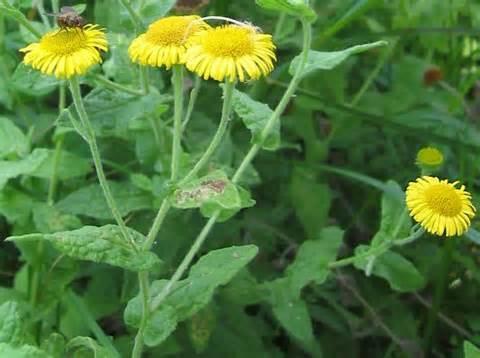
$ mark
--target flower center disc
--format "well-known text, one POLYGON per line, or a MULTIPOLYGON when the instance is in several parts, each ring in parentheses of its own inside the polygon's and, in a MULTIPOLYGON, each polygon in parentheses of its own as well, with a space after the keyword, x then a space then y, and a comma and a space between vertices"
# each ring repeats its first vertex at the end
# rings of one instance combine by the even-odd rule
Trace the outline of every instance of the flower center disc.
POLYGON ((205 51, 217 57, 232 57, 236 58, 252 54, 254 49, 253 30, 249 28, 245 28, 236 26, 229 27, 217 28, 214 30, 204 38, 203 46, 205 51))
POLYGON ((460 214, 462 210, 462 204, 461 199, 453 186, 443 183, 432 185, 432 186, 425 190, 425 199, 428 205, 434 212, 445 216, 452 217, 460 214))
POLYGON ((86 37, 82 29, 75 28, 73 29, 61 29, 54 33, 46 36, 42 39, 41 44, 42 47, 49 51, 59 55, 67 55, 77 51, 85 46, 86 42, 86 37))
POLYGON ((180 46, 184 44, 188 37, 188 33, 194 32, 199 26, 191 23, 197 18, 192 16, 190 17, 171 17, 159 20, 151 25, 146 33, 146 40, 158 46, 172 46, 170 45, 180 46))

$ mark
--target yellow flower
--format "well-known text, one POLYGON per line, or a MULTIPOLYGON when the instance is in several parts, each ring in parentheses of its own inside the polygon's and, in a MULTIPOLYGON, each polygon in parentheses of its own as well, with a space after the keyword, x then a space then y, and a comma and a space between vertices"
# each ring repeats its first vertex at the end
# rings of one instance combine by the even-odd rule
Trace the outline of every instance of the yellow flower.
POLYGON ((209 26, 201 20, 199 16, 172 16, 158 20, 150 25, 146 33, 140 35, 132 41, 128 51, 132 61, 139 64, 157 67, 165 66, 168 70, 172 65, 185 63, 185 54, 187 47, 187 41, 191 35, 209 26))
POLYGON ((252 26, 227 25, 215 28, 206 29, 197 33, 190 39, 186 57, 186 67, 206 79, 212 78, 218 81, 228 80, 232 82, 236 80, 243 82, 249 79, 257 79, 270 73, 273 69, 273 62, 277 59, 274 52, 275 47, 272 41, 272 36, 267 34, 261 34, 252 26))
POLYGON ((60 79, 67 79, 73 76, 85 74, 90 67, 102 61, 100 51, 107 51, 107 41, 104 31, 96 25, 87 25, 82 28, 66 28, 54 30, 44 35, 38 43, 32 43, 19 51, 26 53, 24 59, 24 63, 31 66, 45 74, 52 75, 60 79))
POLYGON ((471 201, 471 196, 469 192, 465 191, 465 187, 456 188, 458 181, 451 183, 446 180, 441 180, 437 177, 423 176, 414 182, 410 182, 406 191, 406 203, 412 217, 425 229, 429 232, 436 235, 441 236, 445 233, 447 237, 458 235, 462 235, 469 227, 476 210, 471 201))
POLYGON ((419 166, 436 167, 442 165, 444 161, 444 157, 441 151, 436 148, 432 147, 426 147, 419 150, 417 154, 416 162, 419 166))

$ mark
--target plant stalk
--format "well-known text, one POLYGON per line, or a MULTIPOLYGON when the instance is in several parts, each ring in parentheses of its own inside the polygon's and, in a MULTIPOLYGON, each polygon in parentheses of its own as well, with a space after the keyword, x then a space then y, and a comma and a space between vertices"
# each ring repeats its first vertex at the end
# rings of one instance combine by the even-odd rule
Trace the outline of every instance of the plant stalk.
POLYGON ((170 181, 174 182, 177 181, 180 162, 181 148, 182 125, 183 111, 183 65, 174 65, 172 68, 172 83, 174 95, 174 122, 173 137, 172 150, 171 173, 170 181))
POLYGON ((115 200, 112 194, 106 178, 101 160, 99 151, 95 136, 95 132, 86 112, 81 95, 79 82, 77 77, 72 77, 70 80, 70 88, 75 107, 82 124, 85 130, 88 142, 96 170, 99 182, 104 194, 105 198, 114 218, 118 225, 124 237, 130 244, 135 251, 139 251, 133 239, 129 233, 125 223, 116 204, 115 200))

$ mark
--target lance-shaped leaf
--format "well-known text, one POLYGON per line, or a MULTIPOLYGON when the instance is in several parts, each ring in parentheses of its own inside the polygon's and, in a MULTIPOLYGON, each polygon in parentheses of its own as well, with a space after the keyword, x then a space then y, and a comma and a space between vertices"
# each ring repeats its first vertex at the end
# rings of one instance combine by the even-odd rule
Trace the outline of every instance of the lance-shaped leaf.
POLYGON ((0 161, 0 189, 2 189, 9 179, 17 177, 21 175, 26 175, 32 173, 35 169, 39 167, 47 157, 47 153, 38 151, 34 151, 23 159, 16 161, 0 161))
POLYGON ((309 0, 256 0, 256 3, 260 6, 266 9, 281 12, 287 13, 287 14, 304 18, 309 21, 314 21, 316 18, 316 14, 313 9, 309 5, 309 0))
POLYGON ((3 158, 13 154, 13 155, 22 156, 28 153, 28 149, 29 145, 28 141, 26 137, 20 129, 11 121, 7 118, 3 117, 0 117, 0 158, 3 158))
POLYGON ((222 211, 218 221, 227 220, 242 208, 252 206, 255 202, 251 199, 248 191, 232 183, 224 172, 217 170, 201 178, 193 180, 183 185, 173 193, 171 199, 173 206, 181 209, 200 208, 202 214, 207 217, 211 217, 218 210, 222 211))
MULTIPOLYGON (((341 51, 324 52, 318 51, 309 51, 307 62, 300 76, 303 77, 317 70, 330 70, 339 65, 352 55, 360 53, 377 47, 384 46, 388 44, 386 41, 378 41, 376 42, 354 46, 341 51)), ((295 74, 299 65, 300 65, 302 54, 300 54, 292 60, 289 70, 290 74, 295 74)))
POLYGON ((251 142, 257 144, 261 144, 263 149, 270 150, 276 150, 280 144, 280 121, 276 121, 274 126, 267 137, 264 140, 262 144, 262 133, 268 121, 271 117, 273 113, 269 106, 263 103, 253 100, 246 94, 235 89, 232 100, 232 105, 235 112, 242 120, 245 125, 252 133, 252 138, 251 142))
MULTIPOLYGON (((20 236, 12 236, 6 240, 17 242, 34 240, 45 240, 51 243, 60 252, 70 257, 77 259, 109 264, 115 266, 134 271, 138 271, 149 270, 160 263, 160 259, 152 252, 135 252, 123 237, 119 227, 115 225, 107 225, 102 227, 86 226, 77 230, 67 231, 50 234, 31 234, 20 236)), ((140 244, 146 239, 142 234, 132 229, 128 229, 134 240, 140 244)))
MULTIPOLYGON (((254 258, 258 251, 257 247, 252 245, 236 246, 212 251, 200 258, 198 262, 191 268, 189 277, 179 282, 172 288, 171 292, 156 311, 152 313, 145 330, 144 340, 147 345, 152 346, 158 345, 174 331, 178 323, 191 317, 210 302, 217 287, 227 284, 236 274, 254 258)), ((126 323, 137 328, 140 323, 142 312, 142 299, 139 295, 129 301, 124 316, 126 323)), ((150 292, 152 298, 158 295, 169 281, 167 279, 153 282, 150 292)))

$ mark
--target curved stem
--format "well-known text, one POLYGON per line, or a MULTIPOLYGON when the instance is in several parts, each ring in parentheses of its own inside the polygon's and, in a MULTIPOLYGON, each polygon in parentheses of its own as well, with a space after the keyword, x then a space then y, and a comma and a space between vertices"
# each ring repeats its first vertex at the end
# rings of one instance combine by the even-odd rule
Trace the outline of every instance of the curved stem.
POLYGON ((95 75, 94 80, 104 86, 112 89, 117 90, 133 95, 139 96, 144 94, 144 92, 126 87, 125 86, 118 83, 112 81, 100 75, 95 75))
POLYGON ((186 114, 182 126, 182 131, 186 131, 185 130, 191 118, 195 105, 201 85, 202 82, 200 77, 199 76, 195 76, 194 85, 190 93, 190 96, 186 114))
POLYGON ((70 88, 75 107, 82 124, 84 128, 96 170, 99 182, 104 194, 105 198, 114 218, 118 225, 124 237, 130 244, 135 251, 138 251, 137 247, 133 239, 129 233, 125 223, 121 215, 117 205, 109 187, 103 168, 98 147, 95 136, 94 130, 89 119, 84 106, 80 91, 80 86, 77 78, 73 76, 70 80, 70 88))
POLYGON ((199 160, 186 176, 179 182, 179 186, 186 183, 194 177, 204 166, 209 160, 211 156, 215 151, 220 144, 222 140, 229 122, 229 117, 231 112, 232 106, 232 99, 235 86, 235 83, 233 82, 226 81, 224 85, 224 92, 223 97, 224 97, 222 109, 222 113, 220 123, 218 128, 210 144, 202 156, 199 160))
POLYGON ((165 198, 162 203, 150 230, 147 236, 147 239, 144 244, 142 250, 150 250, 153 244, 163 222, 163 221, 171 206, 167 198, 165 198))
POLYGON ((262 132, 260 142, 252 146, 232 178, 232 183, 237 183, 241 178, 245 170, 255 157, 258 152, 261 148, 263 143, 282 114, 296 90, 301 79, 303 70, 307 62, 309 52, 311 43, 311 26, 307 21, 302 21, 304 37, 303 42, 303 46, 300 63, 293 77, 279 103, 269 119, 262 132))
MULTIPOLYGON (((308 22, 303 21, 304 40, 301 61, 293 78, 277 107, 269 119, 262 133, 260 145, 254 145, 247 154, 240 166, 237 170, 232 180, 233 182, 237 182, 241 177, 244 170, 253 159, 264 141, 285 109, 290 99, 293 95, 297 86, 300 81, 302 72, 307 60, 311 42, 311 26, 308 22)), ((163 290, 152 300, 151 309, 152 311, 157 309, 170 292, 174 284, 178 282, 189 266, 213 227, 221 211, 216 211, 212 217, 207 222, 197 237, 195 241, 177 269, 163 290)))
POLYGON ((174 284, 178 282, 188 268, 193 259, 201 247, 215 223, 220 213, 218 210, 207 222, 195 240, 193 244, 187 254, 184 258, 181 263, 176 270, 169 281, 159 294, 152 300, 151 309, 153 311, 157 309, 170 292, 174 284))
POLYGON ((144 343, 143 342, 143 337, 150 311, 149 306, 149 283, 148 272, 145 271, 138 274, 138 279, 141 293, 142 297, 142 316, 138 332, 137 333, 135 339, 131 357, 134 358, 141 358, 144 343))
POLYGON ((183 65, 174 65, 172 68, 172 83, 174 95, 174 124, 173 137, 172 150, 171 173, 171 180, 173 181, 177 180, 180 161, 181 149, 182 122, 183 110, 183 65))
POLYGON ((125 8, 129 14, 129 15, 137 30, 137 31, 143 28, 143 23, 140 17, 135 11, 128 0, 120 0, 121 3, 125 8))

